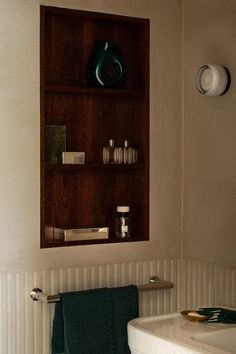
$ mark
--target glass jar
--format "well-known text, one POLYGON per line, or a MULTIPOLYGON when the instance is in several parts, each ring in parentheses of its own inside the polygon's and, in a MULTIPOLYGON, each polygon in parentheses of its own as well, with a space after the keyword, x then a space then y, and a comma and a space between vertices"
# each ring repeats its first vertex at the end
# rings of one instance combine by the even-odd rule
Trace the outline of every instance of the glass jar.
POLYGON ((129 238, 130 236, 130 229, 129 210, 130 212, 129 206, 119 206, 117 207, 116 222, 116 237, 119 238, 129 238))
POLYGON ((106 164, 111 164, 116 162, 116 157, 115 153, 114 140, 112 139, 109 140, 109 145, 103 148, 103 163, 106 164))

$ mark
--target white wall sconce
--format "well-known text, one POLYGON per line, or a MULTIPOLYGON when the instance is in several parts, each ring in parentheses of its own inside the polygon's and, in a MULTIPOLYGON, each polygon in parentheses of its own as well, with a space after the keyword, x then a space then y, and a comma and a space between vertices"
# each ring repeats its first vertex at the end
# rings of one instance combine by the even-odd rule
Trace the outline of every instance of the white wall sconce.
POLYGON ((197 72, 196 79, 196 86, 199 92, 204 95, 209 96, 219 96, 224 94, 228 91, 230 84, 230 74, 228 70, 224 67, 219 65, 213 65, 207 64, 202 66, 201 66, 197 72))

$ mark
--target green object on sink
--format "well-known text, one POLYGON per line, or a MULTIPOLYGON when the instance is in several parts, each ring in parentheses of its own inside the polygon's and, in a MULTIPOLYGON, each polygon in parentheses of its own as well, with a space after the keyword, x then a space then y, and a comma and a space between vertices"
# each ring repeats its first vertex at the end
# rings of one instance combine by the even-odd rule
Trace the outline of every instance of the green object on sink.
POLYGON ((105 87, 121 87, 124 82, 126 75, 126 69, 123 58, 117 47, 114 43, 108 42, 98 42, 95 48, 95 52, 91 59, 88 69, 87 77, 88 79, 88 83, 92 86, 105 87))
POLYGON ((209 316, 208 321, 209 322, 216 322, 236 324, 236 311, 219 307, 214 307, 210 308, 200 308, 196 311, 201 315, 204 315, 209 316))

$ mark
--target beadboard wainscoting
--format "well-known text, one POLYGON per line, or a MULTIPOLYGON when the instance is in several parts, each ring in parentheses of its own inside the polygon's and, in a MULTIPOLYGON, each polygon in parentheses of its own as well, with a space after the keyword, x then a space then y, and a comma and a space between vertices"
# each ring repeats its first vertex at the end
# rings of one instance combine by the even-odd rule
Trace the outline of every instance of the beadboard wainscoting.
POLYGON ((30 299, 30 292, 34 287, 38 287, 48 294, 56 294, 60 292, 89 289, 93 288, 122 286, 130 284, 142 285, 147 284, 151 276, 156 275, 162 279, 172 281, 175 285, 174 289, 140 292, 140 316, 146 316, 173 312, 205 305, 211 305, 215 304, 231 306, 236 306, 235 296, 236 292, 236 272, 235 268, 187 259, 171 259, 169 260, 155 260, 151 261, 113 264, 32 272, 4 274, 0 275, 0 354, 50 354, 51 327, 54 310, 54 304, 49 304, 34 302, 30 299))
POLYGON ((190 309, 202 306, 209 306, 216 305, 236 307, 236 268, 228 266, 200 261, 189 259, 184 259, 182 265, 183 266, 182 271, 181 284, 182 288, 181 293, 181 309, 190 309))
POLYGON ((75 268, 21 273, 1 274, 0 280, 0 354, 50 354, 51 325, 54 311, 54 304, 49 304, 34 302, 30 299, 30 293, 33 288, 37 287, 42 289, 46 294, 56 294, 60 292, 98 288, 106 286, 110 287, 121 286, 132 284, 140 285, 147 284, 151 276, 156 275, 162 279, 174 282, 175 286, 173 289, 153 291, 144 293, 140 291, 140 316, 166 313, 175 311, 181 306, 176 299, 180 299, 180 278, 182 263, 181 259, 174 259, 172 260, 163 260, 114 264, 82 267, 75 268))

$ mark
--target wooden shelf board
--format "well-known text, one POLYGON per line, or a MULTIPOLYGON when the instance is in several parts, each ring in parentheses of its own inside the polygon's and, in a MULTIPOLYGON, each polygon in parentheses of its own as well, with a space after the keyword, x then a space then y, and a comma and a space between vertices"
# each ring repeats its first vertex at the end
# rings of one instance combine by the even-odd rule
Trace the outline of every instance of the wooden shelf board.
POLYGON ((114 89, 98 87, 99 88, 91 87, 83 87, 75 85, 45 85, 45 91, 55 93, 53 92, 64 93, 84 94, 89 95, 87 94, 96 95, 103 95, 120 96, 141 97, 145 95, 145 91, 141 90, 122 89, 120 88, 114 89))
POLYGON ((144 164, 104 164, 100 163, 86 164, 62 164, 46 163, 45 165, 45 169, 48 170, 61 170, 65 171, 76 170, 88 170, 92 169, 97 170, 123 170, 142 169, 144 168, 144 164))
POLYGON ((64 247, 82 245, 102 244, 121 243, 139 242, 143 241, 147 241, 149 240, 141 239, 130 238, 128 239, 107 239, 91 240, 71 241, 67 242, 63 241, 55 241, 45 240, 44 243, 43 247, 45 248, 58 247, 64 247))

